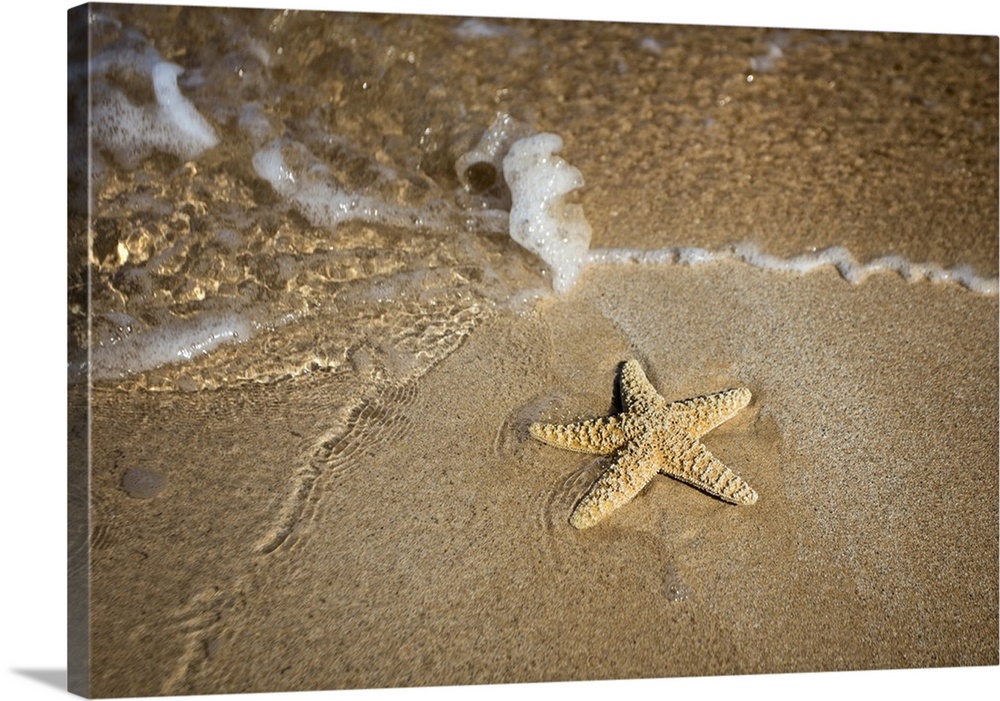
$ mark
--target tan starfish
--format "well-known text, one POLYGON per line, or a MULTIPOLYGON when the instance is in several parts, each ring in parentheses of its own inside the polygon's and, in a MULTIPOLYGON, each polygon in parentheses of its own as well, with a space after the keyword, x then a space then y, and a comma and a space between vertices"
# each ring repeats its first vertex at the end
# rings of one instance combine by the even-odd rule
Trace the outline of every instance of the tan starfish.
POLYGON ((569 519, 571 525, 578 529, 589 528, 635 497, 658 472, 686 482, 725 501, 742 505, 753 505, 759 496, 745 481, 708 452, 698 439, 734 415, 749 403, 752 394, 748 388, 736 388, 700 397, 668 403, 651 385, 637 361, 630 360, 622 365, 620 382, 623 413, 567 425, 534 423, 529 427, 530 434, 540 441, 560 448, 582 452, 616 456, 577 503, 569 519))

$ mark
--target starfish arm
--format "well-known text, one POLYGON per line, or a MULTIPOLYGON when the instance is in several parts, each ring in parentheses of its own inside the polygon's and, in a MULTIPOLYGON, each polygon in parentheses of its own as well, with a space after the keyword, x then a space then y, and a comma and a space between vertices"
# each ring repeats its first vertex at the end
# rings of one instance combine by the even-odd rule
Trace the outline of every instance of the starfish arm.
POLYGON ((727 502, 740 505, 752 505, 757 501, 758 495, 741 477, 712 455, 694 436, 687 434, 679 434, 675 440, 659 444, 662 459, 657 463, 663 474, 688 483, 727 502))
POLYGON ((667 410, 677 418, 679 425, 697 438, 707 433, 736 414, 750 402, 751 393, 748 388, 740 387, 708 395, 671 403, 667 410))
POLYGON ((564 425, 533 423, 529 428, 529 433, 536 439, 544 443, 565 449, 581 452, 607 455, 616 451, 625 442, 626 437, 622 429, 622 420, 617 416, 597 418, 577 423, 564 425))
POLYGON ((624 448, 611 465, 606 468, 577 503, 568 521, 574 528, 581 529, 588 528, 603 519, 616 509, 632 500, 649 482, 656 475, 658 466, 653 459, 652 451, 639 442, 631 442, 624 448))
POLYGON ((662 405, 664 401, 647 378, 639 363, 633 359, 626 362, 622 367, 620 379, 621 397, 624 411, 631 413, 642 413, 662 405))

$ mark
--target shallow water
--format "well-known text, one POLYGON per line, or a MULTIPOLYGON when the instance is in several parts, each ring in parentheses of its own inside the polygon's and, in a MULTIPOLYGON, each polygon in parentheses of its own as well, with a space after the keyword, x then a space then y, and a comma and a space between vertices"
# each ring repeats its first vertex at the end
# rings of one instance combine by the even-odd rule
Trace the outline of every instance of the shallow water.
MULTIPOLYGON (((90 26, 94 162, 71 162, 70 377, 72 397, 91 408, 90 480, 74 483, 70 498, 90 511, 93 691, 129 695, 996 663, 997 38, 96 5, 90 26), (615 412, 613 368, 625 357, 638 357, 656 386, 675 399, 746 383, 756 397, 748 409, 705 441, 759 489, 762 501, 750 511, 728 508, 677 482, 658 478, 607 527, 578 534, 565 517, 604 463, 538 445, 526 436, 527 423, 615 412), (456 171, 500 113, 511 116, 517 136, 554 132, 564 140, 560 154, 587 182, 566 201, 582 207, 594 235, 572 289, 554 294, 552 269, 507 234, 513 195, 493 161, 456 171)), ((79 90, 71 104, 71 145, 85 147, 87 102, 79 90)), ((70 87, 85 84, 87 48, 77 43, 70 87)))
MULTIPOLYGON (((71 380, 84 377, 155 389, 198 389, 343 369, 402 352, 394 338, 401 333, 434 359, 434 343, 448 349, 498 307, 524 309, 552 288, 548 268, 506 236, 510 194, 496 171, 462 182, 454 166, 501 112, 513 116, 524 133, 556 132, 564 141, 562 155, 584 175, 586 187, 573 194, 593 228, 590 265, 694 263, 732 257, 768 268, 799 270, 835 264, 847 279, 864 279, 869 269, 899 271, 915 280, 949 279, 989 295, 997 293, 997 69, 996 38, 261 11, 95 5, 90 25, 94 154, 92 169, 92 356, 87 366, 83 228, 71 255, 71 380), (170 63, 179 66, 176 89, 206 126, 207 140, 163 127, 153 72, 170 63)), ((71 112, 71 142, 84 154, 86 101, 78 94, 71 112)), ((84 227, 84 162, 71 168, 78 213, 71 226, 84 227)), ((82 47, 70 77, 85 75, 82 47)))

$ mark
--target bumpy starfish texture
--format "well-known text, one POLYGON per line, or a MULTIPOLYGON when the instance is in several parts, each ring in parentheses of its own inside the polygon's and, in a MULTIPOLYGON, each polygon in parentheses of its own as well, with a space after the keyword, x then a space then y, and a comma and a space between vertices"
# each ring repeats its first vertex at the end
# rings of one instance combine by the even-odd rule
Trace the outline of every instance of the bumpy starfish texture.
POLYGON ((569 519, 571 525, 580 530, 592 526, 632 499, 659 473, 684 481, 727 502, 743 505, 753 505, 759 496, 742 478, 711 455, 698 439, 733 416, 750 402, 751 394, 748 388, 737 388, 682 401, 668 402, 654 389, 637 361, 629 360, 622 366, 620 383, 623 413, 567 425, 533 423, 528 430, 539 441, 567 450, 616 456, 577 503, 569 519))

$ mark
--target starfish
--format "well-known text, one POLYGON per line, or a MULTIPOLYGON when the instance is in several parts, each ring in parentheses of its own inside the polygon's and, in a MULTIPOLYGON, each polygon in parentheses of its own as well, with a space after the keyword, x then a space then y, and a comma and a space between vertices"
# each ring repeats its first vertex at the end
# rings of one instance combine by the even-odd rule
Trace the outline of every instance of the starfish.
POLYGON ((727 502, 743 505, 753 505, 759 496, 743 479, 710 454, 698 439, 734 415, 749 403, 752 394, 748 388, 737 388, 681 401, 668 402, 654 389, 637 361, 629 360, 622 365, 620 382, 623 413, 565 425, 534 423, 529 427, 530 434, 539 441, 567 450, 616 456, 576 504, 568 522, 577 529, 589 528, 631 500, 659 473, 684 481, 727 502))

